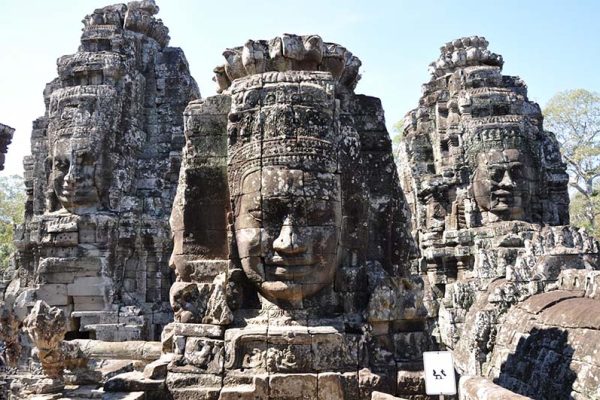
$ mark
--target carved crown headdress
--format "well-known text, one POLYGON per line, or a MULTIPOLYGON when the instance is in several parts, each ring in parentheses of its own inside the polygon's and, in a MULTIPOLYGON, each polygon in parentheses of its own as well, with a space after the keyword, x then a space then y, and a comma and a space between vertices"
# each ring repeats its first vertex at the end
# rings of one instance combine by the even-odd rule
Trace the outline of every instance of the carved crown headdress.
POLYGON ((248 172, 267 166, 285 166, 289 168, 334 173, 338 170, 338 155, 340 135, 339 126, 335 123, 336 105, 334 94, 334 80, 330 73, 309 71, 289 71, 285 73, 267 73, 236 79, 231 88, 232 110, 229 116, 228 133, 228 171, 231 194, 235 195, 239 190, 241 181, 248 172))
POLYGON ((539 147, 531 130, 527 128, 525 119, 521 116, 503 116, 494 118, 498 121, 487 121, 486 123, 474 124, 468 128, 463 136, 466 160, 471 164, 476 163, 478 154, 494 149, 498 150, 515 149, 522 149, 537 155, 533 159, 539 158, 539 147))

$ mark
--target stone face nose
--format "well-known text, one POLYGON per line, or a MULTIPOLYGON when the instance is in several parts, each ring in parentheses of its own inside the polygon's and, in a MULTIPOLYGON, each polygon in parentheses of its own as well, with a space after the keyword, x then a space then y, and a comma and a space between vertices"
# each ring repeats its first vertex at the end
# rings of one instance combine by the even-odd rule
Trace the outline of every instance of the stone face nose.
POLYGON ((64 178, 63 183, 63 188, 68 189, 73 188, 75 185, 75 173, 73 169, 74 168, 73 164, 71 164, 64 178))
POLYGON ((515 184, 514 180, 511 178, 510 173, 507 169, 504 173, 503 177, 499 184, 500 187, 509 188, 514 188, 515 184))
POLYGON ((284 221, 278 236, 273 243, 273 250, 282 255, 296 255, 304 253, 307 250, 302 236, 298 231, 296 223, 288 216, 284 221))

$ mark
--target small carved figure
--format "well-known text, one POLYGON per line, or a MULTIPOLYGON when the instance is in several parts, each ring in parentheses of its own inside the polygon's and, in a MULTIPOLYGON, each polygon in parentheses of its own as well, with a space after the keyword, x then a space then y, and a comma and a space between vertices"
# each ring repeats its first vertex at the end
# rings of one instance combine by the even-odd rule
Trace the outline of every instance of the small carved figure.
POLYGON ((23 322, 24 329, 29 335, 35 346, 35 350, 45 373, 49 378, 61 380, 63 376, 65 364, 65 357, 61 349, 60 344, 64 337, 67 331, 65 314, 62 310, 56 307, 50 307, 44 301, 38 300, 29 314, 23 322))

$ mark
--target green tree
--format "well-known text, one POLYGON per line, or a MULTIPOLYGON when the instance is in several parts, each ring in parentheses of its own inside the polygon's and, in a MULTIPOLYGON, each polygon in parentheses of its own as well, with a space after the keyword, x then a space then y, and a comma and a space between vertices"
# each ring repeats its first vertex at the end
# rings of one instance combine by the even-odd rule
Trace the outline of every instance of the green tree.
POLYGON ((398 160, 397 158, 398 156, 399 147, 403 137, 404 125, 404 120, 399 120, 393 125, 392 130, 393 134, 391 138, 392 142, 393 156, 397 164, 398 160))
POLYGON ((596 237, 600 237, 600 194, 597 181, 600 176, 600 94, 583 89, 576 89, 558 93, 550 99, 544 110, 545 127, 554 132, 561 145, 561 151, 564 159, 567 164, 570 180, 569 184, 577 193, 572 199, 571 212, 572 223, 577 226, 588 227, 596 237))
POLYGON ((24 189, 23 178, 17 175, 0 177, 0 273, 8 267, 10 262, 10 256, 15 250, 13 242, 14 225, 22 223, 23 221, 25 201, 25 193, 24 189))

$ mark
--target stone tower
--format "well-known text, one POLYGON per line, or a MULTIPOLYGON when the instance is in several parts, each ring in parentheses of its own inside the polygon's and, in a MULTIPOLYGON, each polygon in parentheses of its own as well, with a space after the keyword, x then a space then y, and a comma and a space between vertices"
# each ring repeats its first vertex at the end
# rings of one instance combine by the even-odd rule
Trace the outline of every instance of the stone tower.
POLYGON ((172 247, 167 219, 170 214, 177 183, 181 149, 184 144, 183 127, 183 111, 189 101, 200 97, 197 86, 191 75, 182 49, 169 46, 168 28, 154 15, 159 11, 153 0, 144 0, 104 7, 85 17, 80 49, 76 53, 58 58, 58 77, 47 85, 44 94, 46 113, 34 122, 32 137, 32 156, 25 159, 25 182, 28 195, 25 220, 16 237, 20 285, 29 289, 22 293, 19 304, 29 307, 36 298, 62 308, 69 320, 67 337, 88 337, 106 340, 155 339, 172 317, 168 303, 168 292, 172 280, 167 263, 172 247))
POLYGON ((294 398, 300 391, 305 398, 369 399, 373 390, 407 395, 418 379, 420 351, 429 345, 424 329, 421 279, 408 276, 412 249, 403 203, 380 99, 354 94, 360 61, 341 45, 325 42, 318 36, 283 35, 268 41, 252 41, 224 52, 226 64, 215 69, 220 94, 190 103, 185 113, 186 140, 178 189, 171 221, 174 237, 172 264, 178 277, 170 292, 176 321, 163 331, 163 345, 175 355, 168 368, 167 384, 174 398, 183 398, 192 391, 203 398, 294 398))
POLYGON ((540 107, 527 99, 527 87, 520 78, 502 75, 503 58, 487 49, 488 43, 484 38, 475 36, 453 40, 442 47, 440 58, 430 66, 431 80, 425 84, 419 106, 407 114, 404 126, 404 137, 400 152, 399 172, 412 216, 413 232, 421 251, 419 264, 428 278, 429 289, 427 293, 429 317, 436 322, 438 343, 453 350, 457 368, 463 374, 485 375, 494 350, 496 334, 504 322, 506 311, 529 297, 555 289, 565 270, 594 270, 599 268, 599 243, 584 231, 568 225, 568 177, 554 134, 544 130, 540 107))

